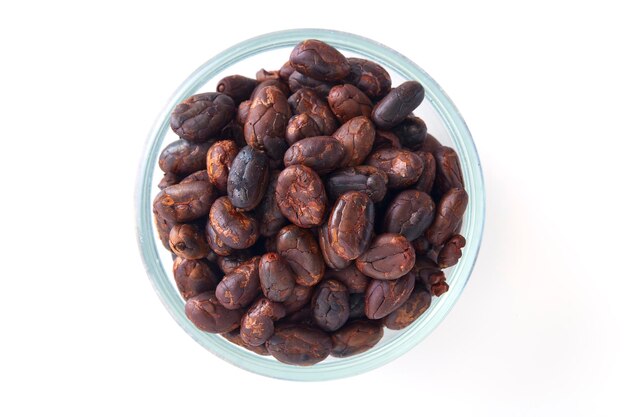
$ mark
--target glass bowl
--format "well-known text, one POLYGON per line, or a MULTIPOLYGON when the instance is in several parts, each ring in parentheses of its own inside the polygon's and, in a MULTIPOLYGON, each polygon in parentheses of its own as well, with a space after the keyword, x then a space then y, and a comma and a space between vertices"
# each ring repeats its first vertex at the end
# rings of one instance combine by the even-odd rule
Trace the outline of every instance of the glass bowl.
POLYGON ((477 257, 481 241, 484 221, 484 186, 479 158, 469 130, 455 106, 435 81, 412 61, 390 48, 369 39, 343 32, 317 29, 298 29, 265 34, 234 45, 206 62, 188 77, 173 94, 158 117, 147 139, 141 163, 136 192, 137 227, 138 241, 146 270, 156 292, 171 315, 191 337, 215 355, 243 369, 266 376, 290 380, 327 380, 356 375, 381 366, 397 358, 416 346, 442 321, 460 296, 469 278, 477 257), (379 63, 389 71, 394 86, 406 80, 418 80, 425 88, 426 97, 415 113, 426 121, 429 131, 444 144, 453 147, 459 155, 469 197, 469 202, 461 232, 467 241, 461 260, 457 265, 445 271, 450 290, 439 298, 434 297, 431 307, 413 324, 400 331, 385 330, 385 337, 371 350, 349 358, 337 359, 331 357, 313 366, 301 367, 283 364, 271 357, 260 356, 235 345, 218 335, 199 331, 184 315, 184 302, 178 292, 172 277, 172 261, 170 253, 163 248, 158 240, 153 224, 151 204, 158 191, 157 185, 162 174, 157 167, 158 157, 164 146, 178 138, 169 127, 169 115, 174 106, 183 99, 198 92, 215 91, 217 81, 225 75, 240 74, 253 77, 259 68, 278 69, 287 60, 291 50, 300 40, 315 38, 329 43, 348 56, 364 57, 379 63))

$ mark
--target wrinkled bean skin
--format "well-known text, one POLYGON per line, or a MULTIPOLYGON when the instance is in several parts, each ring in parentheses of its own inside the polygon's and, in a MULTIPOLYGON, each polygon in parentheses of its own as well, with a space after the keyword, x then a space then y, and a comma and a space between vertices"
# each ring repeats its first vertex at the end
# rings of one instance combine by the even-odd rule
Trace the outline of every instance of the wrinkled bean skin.
POLYGON ((320 249, 323 256, 325 262, 328 267, 335 269, 343 269, 350 265, 351 261, 341 258, 329 244, 329 239, 328 228, 326 222, 319 228, 318 238, 320 249))
POLYGON ((220 303, 227 309, 232 310, 243 308, 250 304, 257 296, 260 290, 259 275, 259 257, 255 257, 236 268, 230 273, 225 275, 216 288, 215 294, 220 303))
POLYGON ((262 346, 274 332, 274 321, 285 316, 285 310, 283 306, 278 303, 273 302, 265 298, 261 297, 252 305, 244 315, 241 322, 240 333, 243 342, 251 346, 262 346))
POLYGON ((383 329, 380 323, 363 320, 355 320, 339 330, 332 334, 331 338, 332 342, 331 356, 343 358, 359 354, 364 352, 370 349, 378 343, 383 337, 383 329))
POLYGON ((185 313, 188 319, 200 330, 212 333, 224 333, 229 332, 239 327, 240 321, 244 313, 242 309, 229 310, 222 306, 212 290, 198 295, 187 300, 185 307, 185 313))
POLYGON ((453 236, 446 242, 441 250, 438 255, 437 261, 440 268, 444 269, 452 266, 457 264, 462 255, 461 249, 466 246, 466 241, 464 237, 458 234, 453 236))
POLYGON ((209 223, 218 237, 222 240, 224 244, 233 249, 244 249, 253 245, 259 237, 259 229, 257 220, 247 213, 239 211, 236 209, 227 197, 220 197, 215 201, 210 210, 209 217, 209 223))
POLYGON ((233 162, 239 151, 239 148, 233 140, 222 140, 214 143, 208 150, 206 158, 206 163, 208 178, 211 183, 223 196, 227 191, 227 183, 229 172, 233 162))
POLYGON ((461 223, 468 203, 468 196, 464 189, 458 188, 452 188, 442 196, 437 206, 435 218, 432 224, 426 232, 425 236, 433 246, 441 246, 452 236, 461 223))
POLYGON ((446 281, 445 275, 434 261, 424 256, 416 257, 416 262, 413 271, 416 275, 416 279, 424 285, 425 287, 432 295, 439 296, 448 291, 449 287, 446 281))
POLYGON ((203 143, 195 144, 181 139, 173 142, 166 146, 161 153, 159 159, 159 166, 163 172, 175 174, 180 177, 183 177, 199 170, 205 169, 207 151, 211 145, 210 143, 203 143))
POLYGON ((257 217, 259 224, 260 233, 262 236, 269 237, 273 236, 287 223, 287 219, 283 215, 278 204, 276 197, 276 188, 280 171, 276 170, 271 172, 267 190, 260 203, 256 209, 257 217))
POLYGON ((341 143, 331 136, 318 136, 303 139, 293 144, 287 151, 284 156, 284 163, 285 167, 297 164, 305 165, 317 172, 318 174, 323 175, 333 171, 339 167, 344 157, 345 152, 341 143))
POLYGON ((227 191, 229 199, 234 207, 247 211, 254 209, 261 201, 266 192, 269 180, 270 171, 268 158, 264 153, 247 146, 241 149, 233 161, 228 174, 227 185, 227 191))
POLYGON ((367 159, 366 164, 380 169, 388 175, 388 188, 394 189, 407 187, 417 182, 424 169, 422 160, 415 154, 404 149, 385 148, 374 151, 367 159))
POLYGON ((220 280, 213 271, 206 260, 202 259, 194 260, 178 257, 174 260, 173 269, 173 274, 178 289, 183 299, 187 300, 200 294, 209 291, 214 290, 220 280))
POLYGON ((268 71, 264 69, 260 69, 256 74, 256 79, 258 82, 262 82, 270 80, 278 80, 280 79, 280 75, 278 70, 270 71, 268 71))
POLYGON ((415 153, 422 161, 424 167, 422 173, 414 186, 416 190, 424 192, 431 194, 432 189, 435 181, 436 171, 436 162, 434 157, 431 153, 423 151, 419 151, 415 153))
POLYGON ((224 126, 234 117, 235 111, 235 104, 230 96, 225 94, 217 93, 202 93, 190 97, 183 101, 175 107, 171 114, 170 123, 172 129, 180 138, 196 143, 205 142, 219 133, 224 126))
POLYGON ((408 117, 395 127, 394 127, 392 131, 399 139, 402 146, 412 151, 419 150, 426 138, 427 132, 427 127, 425 123, 421 118, 414 116, 408 116, 408 117))
POLYGON ((436 174, 434 186, 434 194, 441 196, 452 188, 464 188, 464 182, 460 162, 457 154, 452 148, 441 146, 433 155, 436 162, 436 174))
POLYGON ((342 125, 335 131, 333 135, 343 146, 345 150, 345 156, 342 162, 342 166, 347 166, 351 167, 361 165, 365 160, 371 151, 374 143, 375 135, 374 125, 368 118, 360 116, 352 119, 342 125))
POLYGON ((289 97, 288 102, 295 115, 306 113, 314 120, 323 135, 331 135, 337 128, 338 124, 331 109, 326 102, 319 97, 312 89, 306 88, 302 88, 289 97))
POLYGON ((250 110, 251 104, 251 100, 248 99, 241 102, 238 107, 235 120, 239 125, 243 127, 244 125, 250 110))
POLYGON ((432 297, 429 291, 421 284, 418 284, 414 289, 408 300, 397 309, 385 317, 384 316, 383 322, 384 326, 393 330, 399 330, 407 327, 421 316, 430 306, 432 297))
POLYGON ((430 196, 426 193, 415 190, 404 190, 397 195, 387 208, 383 222, 383 231, 390 233, 398 233, 403 235, 410 241, 414 240, 423 234, 433 221, 435 213, 435 204, 430 196))
POLYGON ((290 61, 286 61, 280 69, 279 71, 279 75, 280 79, 286 82, 295 70, 291 65, 290 61))
POLYGON ((371 99, 378 99, 383 97, 388 94, 391 89, 391 78, 387 71, 381 66, 371 61, 358 58, 347 58, 350 68, 350 72, 346 79, 349 83, 354 85, 362 91, 371 99))
POLYGON ((302 308, 310 303, 311 298, 313 290, 311 286, 305 286, 296 284, 289 298, 282 303, 286 310, 287 314, 292 314, 302 309, 302 308))
POLYGON ((320 81, 336 81, 344 78, 350 73, 350 66, 346 58, 332 46, 318 40, 311 39, 300 42, 292 51, 290 57, 290 61, 291 65, 296 71, 320 81))
POLYGON ((211 186, 208 182, 200 181, 195 181, 189 183, 172 185, 162 190, 155 198, 153 205, 153 209, 162 217, 171 222, 180 223, 193 221, 208 214, 211 207, 216 198, 216 194, 211 186))
POLYGON ((200 170, 202 171, 197 171, 183 178, 179 183, 180 184, 185 184, 191 182, 197 181, 201 181, 208 182, 209 180, 208 174, 207 170, 200 170))
POLYGON ((350 294, 349 302, 350 304, 350 311, 349 318, 354 319, 365 318, 365 301, 364 292, 359 293, 354 293, 350 294))
POLYGON ((374 143, 372 149, 375 150, 386 148, 390 148, 401 149, 402 146, 397 136, 393 132, 384 130, 376 129, 374 143))
POLYGON ((422 85, 416 81, 406 81, 390 91, 387 95, 380 100, 372 110, 372 119, 377 127, 388 130, 400 124, 423 101, 425 93, 422 85))
POLYGON ((334 86, 329 92, 327 100, 331 109, 341 124, 344 123, 355 117, 362 116, 369 117, 372 111, 372 103, 370 99, 354 85, 348 84, 334 86))
POLYGON ((162 190, 167 187, 171 185, 173 185, 179 182, 179 179, 177 175, 171 172, 166 172, 161 180, 158 184, 158 188, 162 190))
POLYGON ((294 225, 285 226, 278 234, 277 239, 277 251, 282 258, 288 263, 295 275, 296 284, 307 286, 312 286, 317 284, 324 276, 325 266, 319 247, 315 238, 309 230, 300 228, 294 225))
POLYGON ((295 277, 289 265, 276 253, 271 252, 264 254, 261 258, 259 268, 260 285, 264 295, 271 301, 280 302, 286 301, 291 295, 295 286, 295 277))
POLYGON ((211 224, 208 220, 205 227, 205 232, 209 246, 213 252, 220 256, 227 256, 231 255, 234 251, 234 249, 225 244, 223 240, 218 236, 211 224))
POLYGON ((380 202, 384 197, 387 191, 387 175, 380 169, 370 166, 361 166, 351 167, 338 170, 326 177, 326 190, 330 201, 335 201, 343 194, 349 191, 357 191, 365 193, 374 203, 380 202))
POLYGON ((277 79, 269 79, 259 83, 251 95, 251 99, 252 101, 258 92, 268 87, 274 87, 281 91, 285 97, 289 97, 291 92, 287 84, 277 79))
POLYGON ((296 164, 285 168, 280 174, 277 181, 276 192, 276 199, 283 216, 296 225, 301 227, 308 228, 321 225, 323 222, 327 204, 327 198, 324 186, 319 176, 310 168, 303 165, 296 164))
POLYGON ((292 93, 295 93, 301 89, 308 88, 313 90, 317 94, 321 97, 327 97, 334 84, 317 80, 316 80, 301 73, 297 71, 293 71, 288 78, 288 82, 289 88, 292 93))
POLYGON ((291 114, 287 98, 279 88, 269 85, 261 88, 257 90, 252 99, 249 112, 244 125, 244 137, 250 147, 260 150, 265 150, 264 142, 269 138, 284 137, 286 127, 291 114))
POLYGON ((202 227, 198 225, 189 223, 190 224, 180 224, 176 225, 171 229, 169 237, 169 244, 171 249, 177 256, 188 259, 198 259, 205 258, 208 254, 210 250, 202 227))
POLYGON ((367 276, 381 280, 394 280, 403 276, 411 270, 415 263, 415 252, 409 241, 403 235, 391 233, 385 233, 377 236, 373 239, 369 249, 356 260, 356 266, 361 272, 367 276))
POLYGON ((348 320, 350 311, 349 302, 349 292, 345 285, 335 280, 330 279, 322 282, 317 287, 312 297, 311 306, 315 322, 320 329, 327 331, 334 331, 342 327, 348 320))
POLYGON ((350 293, 363 293, 369 283, 370 279, 357 269, 354 264, 351 264, 342 270, 331 270, 327 269, 325 277, 326 278, 334 279, 343 283, 348 289, 350 293))
POLYGON ((253 258, 253 254, 249 249, 243 250, 233 251, 233 253, 229 255, 225 256, 217 255, 217 264, 221 271, 225 274, 227 274, 233 271, 244 263, 253 258))
POLYGON ((396 280, 384 280, 372 279, 365 292, 365 313, 368 318, 375 320, 383 318, 399 308, 408 300, 414 288, 415 282, 415 274, 411 272, 396 280))
POLYGON ((320 136, 321 134, 320 128, 313 118, 307 113, 302 113, 292 117, 289 121, 286 130, 285 137, 289 145, 292 145, 302 139, 310 137, 320 136))
POLYGON ((217 92, 225 94, 231 97, 236 105, 249 98, 253 90, 257 87, 258 81, 241 75, 232 75, 223 78, 219 81, 216 88, 217 92))
POLYGON ((253 352, 257 354, 265 356, 270 356, 265 345, 257 346, 252 346, 248 345, 242 340, 239 328, 229 332, 223 333, 220 335, 230 342, 253 352))
POLYGON ((342 258, 346 260, 353 260, 363 254, 368 247, 373 235, 375 212, 374 204, 370 198, 364 193, 356 191, 349 191, 339 197, 331 211, 328 222, 328 231, 329 243, 333 250, 342 258))
POLYGON ((269 353, 275 358, 281 362, 293 365, 308 366, 313 365, 325 359, 330 353, 332 345, 330 337, 321 330, 306 326, 297 324, 284 324, 276 327, 274 334, 269 338, 266 344, 269 353))

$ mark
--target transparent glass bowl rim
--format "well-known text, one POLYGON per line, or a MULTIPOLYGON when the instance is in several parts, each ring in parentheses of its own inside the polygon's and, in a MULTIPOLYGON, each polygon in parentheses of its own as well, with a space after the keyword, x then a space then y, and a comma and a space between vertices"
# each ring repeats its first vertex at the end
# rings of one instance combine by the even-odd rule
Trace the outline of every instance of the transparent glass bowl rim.
POLYGON ((344 32, 321 29, 295 29, 265 34, 239 43, 227 49, 205 63, 189 76, 175 91, 159 115, 147 139, 140 164, 136 190, 136 219, 138 243, 146 271, 155 290, 168 311, 180 326, 196 341, 217 356, 241 368, 258 374, 281 379, 307 381, 335 379, 360 374, 381 366, 399 357, 417 345, 442 321, 454 305, 465 287, 475 263, 481 243, 485 216, 484 184, 480 162, 472 137, 462 117, 452 102, 435 81, 417 65, 394 50, 370 39, 344 32), (239 348, 219 336, 202 332, 193 326, 184 315, 184 305, 176 290, 172 285, 158 255, 157 242, 152 227, 151 192, 153 175, 162 141, 169 128, 169 115, 176 104, 196 91, 217 74, 243 59, 266 51, 293 46, 301 40, 311 38, 318 39, 330 43, 339 49, 359 54, 397 72, 402 78, 419 80, 425 88, 426 97, 444 122, 460 158, 470 199, 463 229, 467 242, 461 261, 457 264, 449 292, 428 310, 426 319, 413 324, 392 340, 383 346, 353 357, 330 362, 326 361, 311 367, 295 367, 265 358, 239 348))

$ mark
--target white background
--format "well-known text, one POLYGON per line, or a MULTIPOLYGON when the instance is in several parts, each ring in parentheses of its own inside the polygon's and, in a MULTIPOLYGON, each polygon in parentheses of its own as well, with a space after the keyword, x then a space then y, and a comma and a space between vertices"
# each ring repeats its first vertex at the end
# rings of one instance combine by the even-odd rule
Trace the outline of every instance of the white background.
POLYGON ((13 2, 0 5, 1 224, 0 355, 0 415, 225 415, 608 416, 624 415, 626 278, 623 266, 626 234, 624 216, 626 79, 624 14, 614 2, 476 2, 384 2, 380 5, 333 2, 150 2, 13 2), (326 27, 371 37, 407 55, 432 75, 456 103, 473 133, 484 167, 487 195, 487 220, 483 248, 469 285, 451 314, 422 344, 395 362, 362 376, 326 383, 291 383, 252 375, 217 359, 191 340, 173 321, 157 299, 144 272, 135 243, 133 193, 140 152, 154 118, 179 83, 201 63, 232 44, 258 34, 293 27, 326 27))

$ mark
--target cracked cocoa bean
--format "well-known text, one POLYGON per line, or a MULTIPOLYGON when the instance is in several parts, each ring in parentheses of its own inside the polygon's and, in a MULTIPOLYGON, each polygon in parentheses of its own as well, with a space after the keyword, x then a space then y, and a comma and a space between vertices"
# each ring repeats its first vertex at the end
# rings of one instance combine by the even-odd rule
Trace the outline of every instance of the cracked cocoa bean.
POLYGON ((281 171, 275 170, 271 172, 267 190, 260 203, 255 210, 259 225, 260 233, 262 236, 269 237, 273 236, 287 223, 287 219, 283 215, 278 204, 278 201, 276 197, 276 189, 280 172, 281 171))
POLYGON ((243 314, 243 309, 238 309, 230 310, 221 305, 213 291, 208 291, 188 299, 185 305, 185 313, 188 319, 200 330, 212 333, 222 333, 229 332, 239 327, 240 321, 243 314))
POLYGON ((225 244, 223 240, 218 236, 210 221, 207 221, 205 228, 205 232, 209 246, 213 252, 220 256, 227 256, 231 255, 234 251, 234 249, 225 244))
POLYGON ((307 88, 311 89, 322 98, 327 97, 330 91, 334 84, 332 83, 316 80, 301 73, 297 71, 293 71, 288 78, 288 82, 289 88, 292 93, 295 93, 301 89, 307 88))
POLYGON ((332 135, 343 145, 345 151, 345 155, 341 166, 355 166, 360 165, 364 162, 371 151, 374 143, 375 135, 375 131, 373 123, 366 117, 360 116, 350 120, 339 127, 332 135))
POLYGON ((338 168, 344 157, 345 152, 340 142, 331 136, 318 136, 303 139, 293 144, 286 152, 283 159, 285 167, 297 164, 305 165, 321 175, 331 172, 338 168))
POLYGON ((181 139, 171 143, 164 148, 159 157, 159 167, 166 173, 170 173, 178 176, 183 177, 199 170, 206 168, 206 156, 211 144, 209 143, 192 143, 181 139))
POLYGON ((362 91, 371 99, 376 100, 381 98, 388 94, 391 89, 391 78, 389 74, 383 67, 378 64, 368 60, 359 58, 348 58, 347 60, 350 66, 350 71, 346 79, 349 83, 354 85, 362 91))
POLYGON ((330 91, 327 99, 330 107, 340 123, 345 123, 355 117, 362 116, 369 117, 372 110, 372 102, 363 92, 353 85, 349 84, 335 85, 330 91))
POLYGON ((313 365, 325 359, 330 353, 332 346, 331 338, 321 330, 306 326, 297 324, 284 324, 276 327, 274 334, 269 338, 266 344, 269 353, 275 358, 281 362, 294 365, 307 366, 313 365))
POLYGON ((220 303, 227 309, 232 310, 243 308, 250 304, 257 296, 260 290, 259 277, 259 257, 254 257, 238 267, 230 273, 225 275, 216 288, 215 294, 220 303))
POLYGON ((224 126, 234 117, 235 111, 235 104, 230 96, 225 94, 217 93, 201 93, 190 97, 183 101, 174 108, 171 115, 170 124, 173 131, 181 138, 189 141, 198 143, 207 141, 219 133, 224 126))
POLYGON ((340 282, 335 280, 329 279, 321 282, 316 288, 312 297, 311 306, 314 320, 318 327, 326 331, 334 331, 342 327, 348 320, 350 311, 349 304, 349 293, 347 287, 340 282))
POLYGON ((383 329, 380 323, 363 320, 355 320, 332 334, 331 338, 332 342, 331 356, 342 358, 348 357, 362 353, 374 347, 383 337, 383 329))
POLYGON ((257 354, 265 356, 269 356, 267 349, 264 344, 259 346, 251 346, 247 344, 243 341, 240 333, 240 329, 236 329, 229 332, 223 333, 220 335, 230 342, 253 352, 257 354))
POLYGON ((305 138, 320 136, 321 132, 315 120, 307 113, 302 113, 292 117, 289 121, 286 130, 285 137, 289 145, 292 145, 305 138))
POLYGON ((373 239, 369 249, 356 260, 356 266, 361 272, 367 276, 381 280, 392 280, 400 278, 409 272, 413 267, 415 263, 415 252, 409 241, 403 236, 399 234, 390 233, 386 233, 377 236, 373 239))
POLYGON ((440 196, 444 195, 449 190, 453 188, 464 188, 464 182, 460 162, 457 153, 451 148, 443 146, 438 148, 433 155, 436 162, 436 174, 433 191, 435 195, 440 196))
POLYGON ((415 189, 430 194, 432 190, 434 184, 436 173, 436 162, 433 155, 431 153, 423 151, 419 151, 415 153, 422 161, 424 167, 422 173, 417 181, 414 186, 415 189))
POLYGON ((259 229, 257 220, 249 214, 244 212, 238 211, 227 197, 220 197, 215 201, 210 210, 209 217, 209 222, 215 233, 228 247, 235 249, 244 249, 253 245, 259 237, 259 229))
POLYGON ((399 308, 408 300, 414 288, 415 282, 415 275, 412 271, 400 278, 395 280, 384 280, 372 279, 365 292, 365 313, 368 318, 375 320, 383 318, 399 308))
POLYGON ((228 174, 227 183, 227 191, 229 199, 234 207, 247 211, 254 209, 261 201, 267 189, 270 171, 268 158, 265 154, 249 146, 247 146, 241 149, 233 161, 228 174))
POLYGON ((301 73, 318 80, 325 81, 336 81, 345 78, 350 72, 350 66, 346 58, 337 50, 328 44, 318 40, 310 39, 301 42, 294 48, 290 55, 290 62, 292 67, 301 73))
POLYGON ((367 159, 366 164, 380 169, 388 175, 388 187, 392 189, 399 188, 404 188, 416 183, 423 171, 423 162, 417 155, 404 149, 386 148, 375 150, 367 159))
POLYGON ((374 204, 370 198, 364 193, 356 191, 349 191, 338 198, 330 214, 328 222, 328 233, 329 243, 333 250, 342 258, 346 260, 352 260, 357 258, 364 253, 368 247, 373 235, 375 211, 374 204))
POLYGON ((399 139, 393 132, 385 130, 376 129, 374 143, 372 149, 375 150, 386 148, 390 148, 401 149, 402 147, 399 139))
POLYGON ((233 140, 222 140, 214 143, 209 149, 206 156, 206 166, 209 180, 212 184, 221 194, 225 194, 227 191, 227 183, 229 172, 233 162, 239 151, 239 148, 233 140))
POLYGON ((468 196, 464 189, 458 188, 452 188, 442 196, 437 206, 435 217, 433 222, 425 234, 430 243, 434 246, 441 246, 450 238, 461 224, 463 219, 463 215, 467 207, 468 201, 468 196))
POLYGON ((195 260, 178 257, 174 260, 173 267, 173 274, 178 289, 183 299, 187 300, 202 293, 214 290, 220 280, 205 259, 199 259, 195 260))
POLYGON ((235 120, 239 125, 243 127, 247 118, 250 108, 251 104, 251 100, 248 99, 241 102, 238 107, 236 115, 235 120))
POLYGON ((313 291, 312 287, 296 284, 289 298, 282 303, 286 310, 287 314, 292 314, 300 310, 305 306, 309 304, 313 291))
POLYGON ((423 234, 426 229, 430 226, 434 218, 435 212, 435 204, 430 196, 426 193, 415 190, 404 190, 396 196, 387 208, 383 222, 383 228, 385 232, 392 233, 398 233, 405 236, 409 241, 413 241, 423 234))
POLYGON ((283 215, 291 222, 300 227, 308 228, 321 225, 324 220, 327 202, 326 192, 323 184, 319 176, 310 168, 300 164, 296 164, 285 168, 280 174, 277 181, 276 190, 276 197, 280 209, 283 215))
POLYGON ((251 346, 259 346, 264 344, 274 332, 274 321, 275 321, 285 316, 285 308, 279 303, 273 302, 266 298, 261 297, 252 305, 244 315, 241 322, 240 330, 240 334, 243 342, 251 346))
POLYGON ((244 126, 244 136, 248 145, 256 149, 265 150, 265 141, 269 138, 284 137, 286 127, 288 121, 291 116, 291 112, 285 94, 277 87, 272 85, 268 85, 257 89, 253 96, 250 107, 244 126))
POLYGON ((461 249, 466 246, 466 241, 464 237, 458 234, 453 236, 446 242, 441 250, 438 255, 437 262, 440 268, 444 269, 452 266, 457 264, 462 255, 461 249))
POLYGON ((325 264, 321 255, 319 247, 315 238, 310 230, 300 228, 294 225, 289 225, 280 230, 277 236, 277 251, 282 258, 288 263, 295 275, 295 280, 299 285, 314 286, 323 278, 325 269, 325 264))
POLYGON ((424 88, 418 81, 406 81, 390 91, 387 95, 380 100, 373 109, 371 117, 378 128, 385 129, 390 129, 401 123, 424 99, 424 88))
POLYGON ((162 190, 155 198, 153 204, 153 209, 162 217, 173 223, 182 223, 192 221, 207 215, 216 197, 213 187, 207 182, 201 181, 195 181, 187 183, 172 185, 162 190))
POLYGON ((234 251, 229 255, 223 256, 218 254, 217 260, 217 264, 220 269, 224 274, 228 274, 238 267, 252 258, 253 258, 253 253, 248 249, 234 251))
POLYGON ((327 269, 325 276, 325 278, 331 278, 342 282, 348 289, 350 293, 363 293, 368 285, 370 278, 366 276, 360 271, 356 267, 354 264, 350 264, 350 265, 340 270, 331 270, 327 269))
POLYGON ((280 302, 286 301, 291 295, 296 284, 294 274, 287 262, 282 259, 277 253, 272 252, 263 254, 260 260, 259 271, 260 284, 264 295, 271 301, 280 302))
POLYGON ((188 259, 198 259, 205 258, 208 254, 210 250, 202 227, 196 224, 189 223, 176 225, 170 230, 169 241, 170 247, 174 253, 180 257, 188 259))
POLYGON ((325 262, 327 266, 333 269, 343 269, 347 267, 351 262, 350 260, 346 260, 339 256, 335 251, 329 244, 329 239, 328 228, 325 222, 320 228, 318 232, 318 239, 321 252, 325 262))
POLYGON ((208 174, 207 170, 201 170, 193 173, 183 178, 179 183, 180 184, 185 184, 191 182, 197 181, 201 181, 208 182, 209 180, 208 174))
POLYGON ((432 297, 429 291, 421 284, 416 284, 414 289, 408 300, 397 309, 382 319, 384 326, 393 330, 399 330, 405 328, 418 319, 430 306, 432 297))

